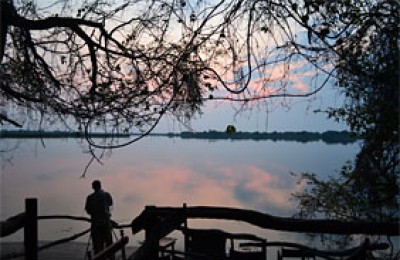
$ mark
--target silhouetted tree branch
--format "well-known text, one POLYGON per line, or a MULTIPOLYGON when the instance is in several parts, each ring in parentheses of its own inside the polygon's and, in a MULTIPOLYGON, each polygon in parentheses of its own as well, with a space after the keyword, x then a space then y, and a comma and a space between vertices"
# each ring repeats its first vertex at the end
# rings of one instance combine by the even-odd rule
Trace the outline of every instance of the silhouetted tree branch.
MULTIPOLYGON (((116 3, 104 0, 86 1, 73 6, 70 1, 56 2, 41 6, 31 1, 1 0, 0 88, 3 106, 17 107, 39 112, 39 116, 54 115, 68 125, 89 131, 100 127, 107 131, 131 131, 136 128, 146 136, 165 115, 172 116, 184 123, 201 111, 204 101, 221 100, 243 103, 256 102, 273 98, 307 97, 319 92, 328 81, 337 79, 342 62, 347 62, 349 71, 357 71, 357 67, 346 61, 349 49, 357 50, 363 41, 392 19, 397 7, 396 1, 297 1, 287 0, 283 1, 245 0, 208 2, 198 0, 156 1, 127 0, 116 3), (306 89, 297 86, 299 81, 307 85, 306 89)), ((98 147, 114 147, 110 144, 101 145, 88 140, 92 145, 98 147)), ((11 120, 19 125, 19 118, 11 119, 2 122, 11 120)))

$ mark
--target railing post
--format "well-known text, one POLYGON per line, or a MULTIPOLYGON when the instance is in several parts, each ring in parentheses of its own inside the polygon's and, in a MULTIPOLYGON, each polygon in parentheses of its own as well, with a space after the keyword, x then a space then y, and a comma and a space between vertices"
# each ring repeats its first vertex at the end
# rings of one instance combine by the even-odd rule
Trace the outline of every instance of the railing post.
MULTIPOLYGON (((145 230, 145 242, 146 240, 149 244, 151 248, 151 251, 147 258, 153 260, 158 259, 158 248, 159 242, 157 239, 157 232, 159 232, 155 230, 155 225, 158 225, 158 220, 154 213, 151 215, 146 219, 145 230)), ((157 208, 154 206, 147 206, 146 205, 145 210, 149 210, 157 208)))
POLYGON ((183 229, 184 241, 184 250, 187 251, 188 249, 187 247, 189 244, 187 232, 188 224, 187 213, 186 208, 187 210, 187 203, 183 203, 183 208, 182 206, 184 217, 183 229))
POLYGON ((27 198, 25 201, 25 212, 26 216, 24 230, 24 236, 25 258, 27 260, 38 260, 38 228, 37 217, 38 213, 37 200, 36 198, 27 198))

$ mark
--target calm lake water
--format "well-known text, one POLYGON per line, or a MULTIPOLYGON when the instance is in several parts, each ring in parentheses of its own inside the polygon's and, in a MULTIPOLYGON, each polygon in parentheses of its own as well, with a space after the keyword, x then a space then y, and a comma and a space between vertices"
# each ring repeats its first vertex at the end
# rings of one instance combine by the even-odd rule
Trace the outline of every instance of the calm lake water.
MULTIPOLYGON (((95 178, 102 181, 104 189, 110 192, 114 198, 113 219, 121 224, 127 224, 143 210, 146 205, 169 206, 181 206, 186 203, 190 206, 206 205, 235 207, 256 210, 280 216, 290 216, 296 212, 296 203, 290 199, 290 194, 300 189, 290 172, 315 172, 323 176, 334 174, 348 159, 353 159, 359 149, 359 144, 355 143, 347 145, 328 145, 322 142, 300 143, 296 142, 250 141, 240 141, 222 140, 214 141, 160 137, 148 137, 131 146, 112 151, 111 155, 103 159, 103 164, 94 163, 89 167, 85 178, 80 178, 91 156, 85 152, 85 144, 78 139, 46 139, 42 140, 30 139, 2 139, 2 150, 11 149, 2 153, 1 192, 1 220, 24 211, 24 198, 33 197, 39 198, 39 215, 53 215, 60 214, 78 216, 87 216, 84 210, 85 197, 91 192, 91 183, 95 178)), ((225 221, 208 221, 197 220, 188 226, 217 227, 233 232, 253 232, 270 240, 285 240, 298 241, 301 236, 293 233, 277 232, 263 230, 241 223, 225 221)), ((66 237, 88 228, 88 224, 54 220, 40 222, 39 240, 53 240, 66 237)), ((23 240, 23 231, 2 240, 23 240)), ((142 237, 142 233, 132 238, 131 243, 136 244, 142 237)), ((87 243, 88 235, 79 239, 87 243)), ((125 231, 130 234, 130 230, 125 231)))

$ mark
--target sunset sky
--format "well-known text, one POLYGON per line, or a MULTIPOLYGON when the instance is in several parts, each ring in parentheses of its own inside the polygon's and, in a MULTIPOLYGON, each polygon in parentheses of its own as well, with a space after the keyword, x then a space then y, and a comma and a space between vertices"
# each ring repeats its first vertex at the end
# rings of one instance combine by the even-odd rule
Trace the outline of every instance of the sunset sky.
MULTIPOLYGON (((203 115, 199 116, 190 123, 194 131, 206 131, 211 130, 224 131, 229 124, 233 124, 238 131, 245 131, 252 132, 257 131, 261 132, 280 131, 307 131, 348 130, 347 124, 335 122, 333 119, 328 119, 326 115, 322 113, 314 113, 313 111, 317 109, 325 109, 330 106, 340 106, 343 102, 337 89, 331 85, 327 85, 324 89, 313 97, 309 98, 300 98, 284 99, 280 98, 267 100, 254 104, 251 110, 240 113, 235 116, 236 111, 239 107, 239 103, 231 103, 212 101, 208 101, 203 108, 203 115), (266 101, 268 105, 264 105, 266 101)), ((173 132, 188 131, 185 127, 171 118, 167 118, 156 128, 155 132, 173 132)))
MULTIPOLYGON (((224 131, 229 124, 234 125, 238 131, 260 132, 281 131, 306 131, 349 130, 344 122, 337 122, 332 119, 328 119, 326 114, 313 112, 318 109, 324 110, 330 107, 342 107, 343 98, 331 77, 325 86, 316 94, 309 97, 285 98, 275 98, 262 100, 252 103, 245 112, 237 113, 241 103, 211 100, 205 103, 202 110, 203 114, 191 121, 192 131, 206 131, 211 130, 224 131)), ((311 92, 320 87, 327 78, 327 75, 301 59, 291 61, 290 64, 274 64, 252 74, 252 79, 246 91, 259 95, 278 94, 282 93, 281 87, 285 85, 285 91, 290 94, 303 94, 311 92)), ((178 132, 189 130, 171 118, 165 118, 155 132, 178 132)), ((307 42, 307 31, 298 31, 298 42, 307 42)), ((228 72, 223 78, 228 82, 232 82, 235 76, 228 72)), ((248 71, 244 61, 242 74, 246 75, 248 71)), ((324 66, 329 72, 329 60, 324 66)), ((228 95, 223 92, 221 96, 228 95)), ((218 89, 223 89, 220 85, 218 89)), ((218 91, 215 96, 219 95, 218 91)))

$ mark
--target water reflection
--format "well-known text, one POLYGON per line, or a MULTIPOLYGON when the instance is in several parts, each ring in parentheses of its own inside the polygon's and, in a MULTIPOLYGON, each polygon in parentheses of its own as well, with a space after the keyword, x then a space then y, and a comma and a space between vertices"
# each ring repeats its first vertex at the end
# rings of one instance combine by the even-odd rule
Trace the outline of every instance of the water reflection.
MULTIPOLYGON (((24 199, 28 197, 39 197, 39 215, 63 214, 67 215, 86 216, 84 209, 84 200, 91 191, 91 182, 95 179, 101 180, 105 189, 111 193, 114 199, 113 219, 122 224, 128 223, 143 210, 146 205, 169 206, 180 206, 184 203, 192 205, 226 206, 253 209, 281 216, 291 216, 296 208, 289 196, 298 188, 288 172, 313 171, 324 175, 331 174, 357 153, 359 147, 356 143, 349 145, 327 145, 320 142, 310 143, 279 142, 265 141, 261 142, 247 141, 225 141, 209 142, 201 140, 184 140, 161 137, 151 137, 129 147, 113 151, 111 157, 105 160, 103 165, 93 163, 83 180, 80 177, 91 155, 82 153, 82 147, 76 139, 57 139, 45 140, 45 148, 35 140, 24 140, 12 154, 11 164, 5 166, 1 174, 1 220, 19 213, 24 210, 24 199)), ((41 223, 40 239, 49 240, 58 239, 79 232, 88 227, 87 224, 51 221, 51 223, 41 223)), ((282 233, 261 230, 238 223, 223 223, 216 221, 197 221, 191 224, 212 227, 225 228, 229 231, 254 232, 264 236, 277 238, 289 235, 282 233)), ((22 232, 7 238, 7 240, 22 240, 22 232)), ((297 240, 297 235, 290 234, 291 239, 297 240)), ((81 238, 86 242, 88 238, 81 238)))

